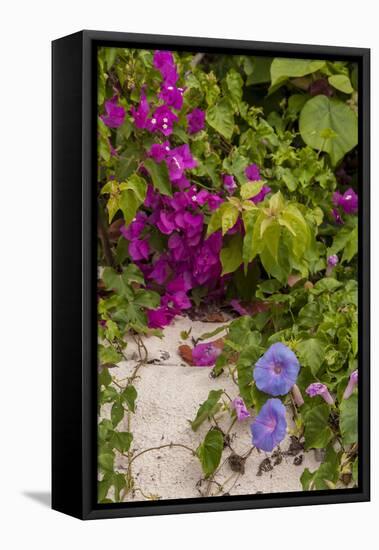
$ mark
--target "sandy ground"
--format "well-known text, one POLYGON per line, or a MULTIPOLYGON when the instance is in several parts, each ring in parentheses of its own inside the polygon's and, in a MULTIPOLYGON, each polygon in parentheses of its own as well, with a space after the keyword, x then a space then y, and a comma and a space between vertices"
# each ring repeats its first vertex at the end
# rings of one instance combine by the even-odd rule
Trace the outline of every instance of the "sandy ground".
MULTIPOLYGON (((157 361, 141 367, 135 386, 138 392, 136 414, 132 416, 131 430, 134 437, 132 449, 135 453, 145 449, 170 443, 181 443, 195 449, 199 445, 209 428, 207 421, 194 433, 188 421, 195 417, 198 407, 207 397, 211 389, 223 389, 233 398, 238 395, 238 389, 229 376, 223 374, 215 379, 210 378, 210 367, 190 367, 183 362, 177 352, 178 346, 191 341, 181 341, 180 332, 192 328, 191 336, 197 337, 222 325, 191 320, 179 317, 164 332, 164 338, 151 337, 144 339, 149 352, 149 358, 157 361)), ((224 449, 221 464, 225 462, 216 477, 217 484, 202 480, 202 473, 199 460, 183 448, 166 448, 145 453, 136 459, 133 466, 136 487, 142 490, 145 495, 165 499, 199 497, 205 495, 221 495, 227 493, 234 495, 296 491, 301 489, 300 476, 306 466, 312 471, 319 466, 314 453, 301 451, 295 456, 287 454, 291 441, 289 433, 280 446, 281 453, 265 453, 254 450, 245 463, 245 473, 241 475, 231 470, 228 459, 232 451, 228 448, 224 449)), ((232 449, 239 454, 245 453, 251 448, 250 419, 235 423, 230 432, 232 449)), ((112 375, 119 379, 129 376, 136 363, 136 349, 131 342, 127 349, 127 356, 130 360, 119 363, 117 368, 112 369, 112 375)), ((226 431, 230 424, 230 417, 227 413, 218 420, 220 427, 226 431)), ((117 456, 116 464, 120 472, 126 467, 125 457, 117 456)), ((133 495, 128 495, 127 500, 145 500, 139 490, 133 495)), ((109 417, 109 407, 105 404, 101 413, 102 417, 109 417)), ((127 430, 126 418, 119 425, 119 430, 127 430)), ((291 415, 288 411, 288 427, 293 426, 291 415)))

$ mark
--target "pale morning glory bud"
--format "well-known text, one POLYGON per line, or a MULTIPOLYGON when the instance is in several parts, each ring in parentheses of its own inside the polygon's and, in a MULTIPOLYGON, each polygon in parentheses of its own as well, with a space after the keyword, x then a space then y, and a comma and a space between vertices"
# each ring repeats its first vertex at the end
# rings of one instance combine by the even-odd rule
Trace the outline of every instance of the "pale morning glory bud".
POLYGON ((343 395, 343 399, 347 399, 350 397, 358 383, 358 370, 356 370, 351 373, 348 384, 347 385, 343 395))
POLYGON ((321 383, 311 383, 306 390, 307 395, 312 398, 318 395, 322 397, 326 403, 331 404, 329 405, 334 405, 334 400, 329 391, 326 385, 321 383))

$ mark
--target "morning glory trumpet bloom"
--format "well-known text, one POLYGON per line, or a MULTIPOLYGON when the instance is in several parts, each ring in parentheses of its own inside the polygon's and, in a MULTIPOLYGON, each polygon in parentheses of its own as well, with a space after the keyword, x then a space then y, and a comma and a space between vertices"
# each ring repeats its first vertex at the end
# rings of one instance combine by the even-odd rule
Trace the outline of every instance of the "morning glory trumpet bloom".
POLYGON ((270 346, 264 355, 259 359, 255 365, 253 376, 258 389, 273 396, 286 395, 295 383, 299 374, 300 366, 299 362, 294 352, 281 342, 277 342, 270 346))
POLYGON ((270 453, 285 437, 287 425, 286 418, 286 410, 281 400, 277 398, 268 399, 251 425, 252 442, 257 448, 270 453))

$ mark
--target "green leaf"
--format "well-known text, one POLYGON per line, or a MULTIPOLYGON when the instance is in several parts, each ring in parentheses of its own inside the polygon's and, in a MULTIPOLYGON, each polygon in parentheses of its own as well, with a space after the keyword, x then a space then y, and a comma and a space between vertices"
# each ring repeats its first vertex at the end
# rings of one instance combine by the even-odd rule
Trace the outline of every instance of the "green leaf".
POLYGON ((312 293, 317 295, 322 293, 325 292, 333 292, 341 287, 344 284, 331 277, 325 277, 317 281, 317 282, 312 290, 312 293))
POLYGON ((137 391, 135 387, 133 385, 129 384, 122 393, 121 395, 122 399, 126 402, 128 407, 130 411, 134 413, 135 411, 135 403, 137 396, 137 391))
POLYGON ((349 219, 350 223, 349 226, 345 226, 339 229, 338 233, 334 237, 332 246, 327 251, 328 255, 337 254, 341 251, 344 250, 342 261, 350 261, 354 256, 357 252, 358 244, 358 233, 357 220, 355 216, 353 220, 349 219), (347 250, 345 255, 345 249, 347 250))
POLYGON ((120 191, 129 190, 133 192, 140 205, 144 202, 146 196, 147 186, 145 180, 141 177, 136 174, 132 174, 125 182, 120 183, 120 191))
POLYGON ((141 270, 135 264, 131 263, 124 269, 123 276, 123 280, 128 283, 130 283, 134 282, 138 284, 142 284, 143 286, 144 282, 145 284, 144 277, 141 270))
POLYGON ((356 226, 351 232, 350 237, 345 246, 341 261, 346 262, 344 261, 350 262, 354 256, 358 253, 358 227, 356 226))
POLYGON ((301 110, 309 97, 307 94, 294 94, 289 97, 288 102, 288 111, 292 114, 297 115, 301 110))
POLYGON ((153 183, 153 185, 162 195, 172 196, 172 190, 168 172, 167 166, 165 162, 157 163, 152 159, 149 158, 144 160, 144 165, 149 173, 153 183))
POLYGON ((310 232, 309 227, 299 209, 291 204, 285 207, 280 214, 278 220, 279 224, 286 228, 290 232, 291 247, 293 254, 300 259, 309 245, 310 241, 310 232))
POLYGON ((108 438, 109 434, 113 432, 113 425, 110 420, 106 419, 103 419, 98 425, 98 434, 99 440, 105 442, 108 438))
POLYGON ((223 204, 221 219, 222 234, 225 235, 229 229, 233 228, 238 218, 239 212, 237 207, 233 203, 227 202, 223 204))
POLYGON ((265 218, 265 214, 260 211, 245 211, 243 214, 243 219, 245 231, 245 236, 243 244, 243 260, 246 265, 252 261, 255 257, 255 256, 261 252, 263 247, 260 235, 261 224, 265 218))
POLYGON ((339 464, 338 455, 331 446, 327 451, 324 463, 314 472, 312 474, 307 467, 301 477, 302 486, 304 491, 329 489, 338 482, 339 474, 339 464))
POLYGON ((317 150, 324 151, 329 154, 333 165, 336 165, 343 156, 357 145, 358 141, 358 120, 356 114, 343 102, 337 99, 331 99, 323 95, 319 95, 307 101, 302 110, 300 115, 299 124, 300 134, 306 144, 317 150), (325 132, 330 130, 334 133, 329 137, 325 132))
POLYGON ((330 407, 326 404, 322 404, 314 407, 307 412, 304 417, 305 437, 305 447, 307 450, 311 448, 325 448, 328 444, 332 437, 333 433, 328 424, 328 420, 330 411, 330 407))
POLYGON ((324 360, 325 354, 325 343, 320 340, 316 338, 310 338, 299 343, 296 349, 300 360, 301 366, 307 366, 310 368, 313 375, 316 376, 324 360))
POLYGON ((239 234, 234 234, 230 239, 227 245, 223 247, 220 253, 220 258, 222 266, 222 275, 236 271, 243 262, 242 255, 242 236, 239 234))
POLYGON ((160 296, 157 292, 149 290, 139 289, 135 292, 134 304, 151 309, 154 309, 158 307, 160 303, 160 296))
POLYGON ((111 477, 105 477, 100 481, 98 483, 98 500, 99 502, 103 501, 106 497, 109 490, 112 485, 112 481, 111 477))
POLYGON ((115 501, 118 502, 120 501, 120 492, 126 485, 126 480, 125 475, 118 473, 114 473, 112 477, 112 483, 114 487, 115 493, 115 501))
POLYGON ((109 223, 112 221, 116 213, 121 210, 125 220, 125 224, 129 225, 135 216, 139 206, 144 202, 147 188, 145 180, 136 174, 132 174, 128 180, 119 184, 115 180, 108 181, 101 190, 101 194, 109 194, 110 196, 107 203, 107 207, 109 219, 109 223))
POLYGON ((279 224, 274 220, 273 222, 270 218, 262 221, 261 227, 261 236, 262 242, 264 246, 277 263, 278 257, 279 243, 281 234, 281 228, 279 224), (265 223, 266 221, 271 223, 265 223), (263 235, 262 233, 263 229, 263 235))
POLYGON ((233 102, 238 105, 242 99, 243 91, 243 80, 239 72, 238 73, 235 69, 231 69, 226 76, 226 81, 227 87, 229 91, 230 96, 233 102))
POLYGON ((114 466, 114 456, 113 452, 103 452, 98 454, 98 463, 100 467, 103 471, 113 472, 114 466))
POLYGON ((218 402, 224 390, 211 390, 208 396, 206 401, 201 404, 196 415, 195 419, 191 423, 191 427, 195 432, 203 422, 207 419, 211 417, 216 414, 221 407, 221 403, 218 402))
POLYGON ((352 444, 357 442, 358 438, 358 396, 354 393, 347 399, 342 400, 340 407, 340 427, 342 438, 343 444, 346 445, 352 444))
MULTIPOLYGON (((253 335, 249 340, 248 345, 244 346, 244 350, 240 355, 236 366, 237 368, 237 376, 239 391, 247 406, 251 406, 254 404, 253 385, 253 367, 261 355, 262 353, 262 349, 259 344, 260 342, 260 338, 259 333, 249 333, 253 335)), ((266 399, 267 401, 267 394, 266 399)))
POLYGON ((260 84, 270 82, 271 77, 270 76, 270 67, 272 62, 272 58, 263 57, 259 56, 259 57, 252 58, 253 62, 253 66, 252 71, 249 75, 246 81, 247 86, 255 84, 260 84))
POLYGON ((206 120, 209 125, 218 132, 224 137, 228 140, 230 140, 232 136, 234 129, 234 121, 233 110, 229 100, 223 97, 217 104, 210 108, 208 110, 206 114, 206 120))
POLYGON ((199 446, 196 451, 196 453, 200 461, 205 477, 208 477, 214 473, 220 462, 222 454, 224 440, 222 432, 216 428, 212 428, 207 434, 203 442, 199 446))
POLYGON ((128 271, 121 273, 116 272, 113 268, 107 267, 103 271, 102 278, 107 289, 112 290, 117 294, 125 297, 130 300, 134 299, 133 298, 133 293, 129 283, 129 273, 128 271))
POLYGON ((333 76, 329 76, 328 80, 330 85, 334 87, 336 89, 346 94, 351 94, 354 90, 351 84, 349 77, 344 75, 331 75, 333 76))
POLYGON ((112 381, 112 378, 107 367, 102 367, 100 372, 98 376, 98 380, 99 386, 105 386, 105 387, 109 386, 112 381))
POLYGON ((241 186, 240 192, 241 194, 241 198, 245 200, 245 199, 249 199, 257 195, 261 190, 263 186, 263 182, 247 182, 241 186))
POLYGON ((233 149, 229 156, 224 159, 222 165, 224 170, 234 176, 235 176, 238 181, 241 185, 246 183, 246 179, 245 170, 249 163, 248 159, 243 155, 241 154, 239 149, 233 149))
POLYGON ((99 356, 99 360, 100 364, 114 363, 118 363, 122 360, 122 356, 121 354, 117 352, 113 346, 107 346, 99 345, 98 348, 99 356))
POLYGON ((110 439, 110 443, 112 447, 123 453, 128 451, 130 447, 131 443, 133 439, 133 434, 129 432, 123 432, 113 431, 112 435, 110 439))
POLYGON ((239 213, 238 209, 235 205, 228 201, 223 203, 212 215, 209 222, 207 232, 207 237, 222 227, 223 233, 224 234, 231 228, 234 226, 238 218, 239 213))
POLYGON ((120 401, 116 401, 113 405, 111 411, 111 420, 114 427, 116 427, 123 418, 124 416, 124 408, 121 402, 120 401))
POLYGON ((311 60, 287 58, 275 58, 272 62, 270 71, 271 73, 271 87, 286 81, 289 78, 298 78, 316 72, 325 66, 325 61, 311 60))

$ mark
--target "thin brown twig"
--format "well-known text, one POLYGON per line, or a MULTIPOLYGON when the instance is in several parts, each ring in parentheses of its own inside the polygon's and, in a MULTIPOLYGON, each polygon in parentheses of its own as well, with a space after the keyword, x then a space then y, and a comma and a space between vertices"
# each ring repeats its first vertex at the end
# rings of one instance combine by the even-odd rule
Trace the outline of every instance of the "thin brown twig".
POLYGON ((190 452, 193 456, 197 456, 195 450, 183 444, 175 443, 171 443, 145 449, 136 455, 135 455, 131 458, 129 463, 130 465, 139 457, 147 452, 158 450, 165 448, 171 448, 176 447, 183 448, 190 452))

